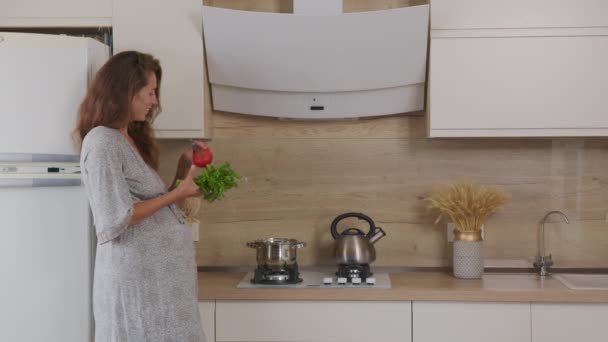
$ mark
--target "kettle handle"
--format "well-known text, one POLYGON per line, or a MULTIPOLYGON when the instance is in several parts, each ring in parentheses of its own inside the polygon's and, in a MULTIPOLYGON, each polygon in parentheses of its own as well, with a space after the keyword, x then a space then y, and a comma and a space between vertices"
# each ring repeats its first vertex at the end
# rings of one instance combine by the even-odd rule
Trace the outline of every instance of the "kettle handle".
POLYGON ((331 232, 332 236, 336 241, 340 235, 337 230, 337 226, 338 222, 345 218, 352 217, 356 217, 360 220, 364 220, 367 221, 370 227, 369 231, 366 235, 368 239, 375 235, 375 225, 372 219, 363 213, 349 212, 350 213, 345 213, 338 216, 334 219, 331 225, 331 232))

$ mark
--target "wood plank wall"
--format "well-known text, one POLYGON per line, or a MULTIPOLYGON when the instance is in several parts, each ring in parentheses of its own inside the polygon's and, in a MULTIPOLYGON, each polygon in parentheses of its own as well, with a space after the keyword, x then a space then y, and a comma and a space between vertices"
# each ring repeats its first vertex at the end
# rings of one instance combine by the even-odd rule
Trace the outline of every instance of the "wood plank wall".
MULTIPOLYGON (((334 217, 347 211, 360 211, 372 217, 389 234, 376 244, 378 258, 374 265, 391 266, 448 266, 450 246, 446 241, 445 223, 434 225, 436 214, 427 210, 425 198, 436 184, 464 178, 500 187, 511 194, 512 200, 487 223, 485 250, 488 259, 530 260, 537 250, 537 222, 548 210, 562 210, 570 217, 571 224, 547 223, 547 251, 552 253, 557 266, 570 267, 608 267, 608 138, 511 139, 426 139, 424 112, 378 118, 324 122, 300 122, 216 112, 209 108, 207 116, 212 132, 216 163, 228 161, 244 176, 241 185, 220 202, 203 205, 200 215, 201 239, 197 245, 197 263, 202 266, 255 265, 255 251, 246 247, 245 242, 264 237, 288 237, 304 241, 309 245, 297 252, 300 265, 334 265, 331 255, 332 239, 328 228, 334 217)), ((209 5, 239 9, 280 12, 291 12, 291 1, 205 0, 209 5)), ((179 153, 189 144, 187 140, 163 140, 161 144, 161 174, 167 182, 171 179, 179 153)), ((345 12, 406 6, 427 1, 345 0, 345 12)), ((359 222, 345 222, 365 229, 359 222)))

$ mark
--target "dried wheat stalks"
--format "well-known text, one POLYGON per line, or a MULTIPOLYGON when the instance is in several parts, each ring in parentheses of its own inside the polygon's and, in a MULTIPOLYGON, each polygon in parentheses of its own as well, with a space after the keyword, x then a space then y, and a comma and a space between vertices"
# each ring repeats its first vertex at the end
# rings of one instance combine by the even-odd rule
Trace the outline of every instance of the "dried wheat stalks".
POLYGON ((432 191, 430 198, 428 198, 430 208, 437 209, 441 212, 435 222, 439 222, 443 216, 449 216, 460 232, 476 232, 480 230, 482 225, 491 214, 508 201, 508 196, 503 192, 495 188, 483 186, 467 181, 462 181, 449 185, 439 186, 432 191))

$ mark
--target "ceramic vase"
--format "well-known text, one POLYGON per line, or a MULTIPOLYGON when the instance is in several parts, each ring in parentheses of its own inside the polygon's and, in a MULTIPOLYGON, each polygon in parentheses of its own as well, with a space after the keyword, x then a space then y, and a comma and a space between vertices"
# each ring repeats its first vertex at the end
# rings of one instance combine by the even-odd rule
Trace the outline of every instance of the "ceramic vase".
POLYGON ((482 277, 484 270, 483 243, 481 235, 481 231, 475 232, 459 232, 456 228, 454 231, 453 258, 453 271, 455 277, 465 279, 478 279, 482 277))

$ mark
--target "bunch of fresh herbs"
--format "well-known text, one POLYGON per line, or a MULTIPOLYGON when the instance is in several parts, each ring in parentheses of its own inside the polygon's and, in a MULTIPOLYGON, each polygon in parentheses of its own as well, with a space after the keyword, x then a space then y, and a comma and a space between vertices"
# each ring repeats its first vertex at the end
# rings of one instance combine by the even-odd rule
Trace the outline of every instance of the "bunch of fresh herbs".
POLYGON ((218 169, 212 165, 207 165, 199 175, 193 180, 204 194, 204 199, 209 202, 213 202, 224 197, 224 194, 230 189, 238 185, 237 180, 241 178, 231 167, 230 163, 224 162, 218 169))
MULTIPOLYGON (((240 175, 236 173, 228 162, 224 162, 219 168, 216 168, 212 165, 207 165, 199 175, 193 179, 194 182, 204 194, 203 198, 209 202, 213 202, 222 198, 227 191, 232 188, 238 186, 237 180, 240 179, 240 175)), ((176 186, 180 184, 182 180, 177 180, 176 186)))

